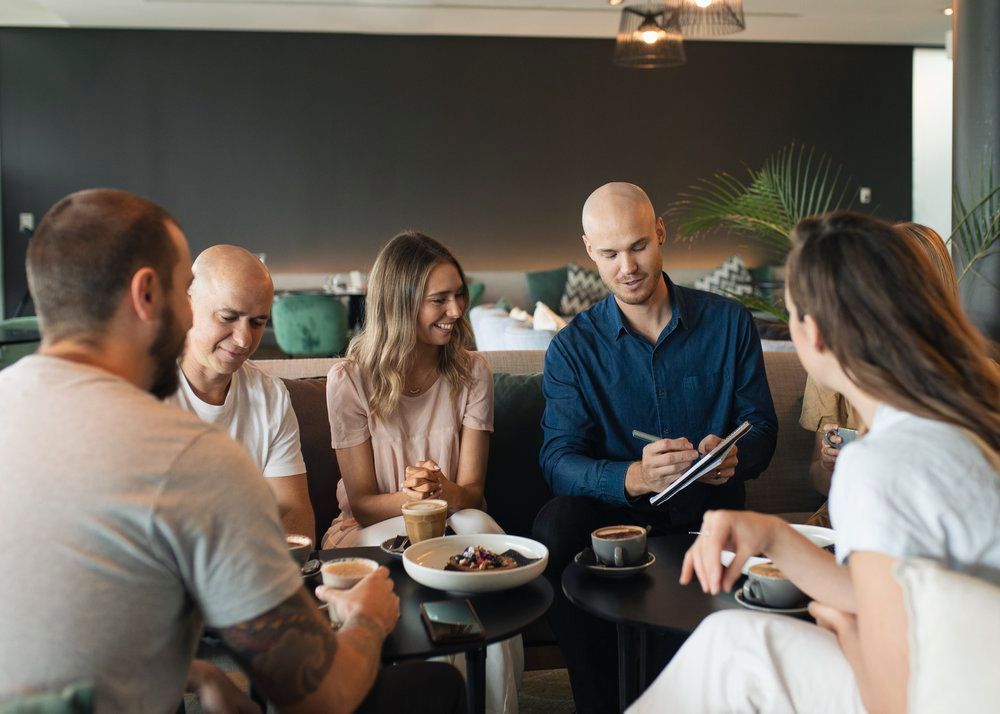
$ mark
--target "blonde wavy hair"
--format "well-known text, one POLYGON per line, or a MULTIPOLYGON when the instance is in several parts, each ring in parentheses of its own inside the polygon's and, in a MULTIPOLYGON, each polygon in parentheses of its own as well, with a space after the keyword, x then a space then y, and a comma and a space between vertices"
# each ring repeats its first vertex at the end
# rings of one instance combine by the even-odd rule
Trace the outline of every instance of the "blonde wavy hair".
MULTIPOLYGON (((348 347, 347 356, 362 368, 371 383, 370 411, 375 420, 383 419, 395 410, 404 391, 406 375, 412 365, 414 350, 417 344, 417 321, 430 273, 437 266, 444 263, 454 266, 461 278, 463 291, 467 302, 468 288, 464 272, 454 255, 442 244, 419 232, 407 231, 396 235, 378 254, 369 278, 364 326, 348 347)), ((439 350, 438 374, 450 382, 453 393, 472 384, 472 356, 470 352, 474 347, 471 325, 465 310, 456 323, 450 341, 439 350)))

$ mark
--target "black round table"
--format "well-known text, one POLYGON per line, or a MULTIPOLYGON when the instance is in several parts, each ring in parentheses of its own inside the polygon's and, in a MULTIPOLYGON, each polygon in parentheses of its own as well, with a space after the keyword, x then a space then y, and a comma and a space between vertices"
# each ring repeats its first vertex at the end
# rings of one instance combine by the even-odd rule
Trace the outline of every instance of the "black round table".
POLYGON ((689 635, 705 617, 717 611, 740 607, 732 594, 723 592, 715 596, 704 594, 696 581, 688 586, 679 585, 679 580, 684 554, 696 537, 692 535, 672 535, 649 538, 648 549, 656 556, 656 562, 640 574, 626 579, 611 579, 600 577, 575 564, 570 564, 562 575, 562 588, 569 601, 590 614, 615 623, 618 631, 618 652, 619 702, 622 712, 637 698, 640 688, 648 685, 646 666, 646 634, 650 629, 689 635))
POLYGON ((366 557, 387 566, 400 602, 400 619, 384 643, 382 654, 383 661, 387 663, 416 658, 422 659, 456 653, 465 653, 467 669, 467 708, 470 714, 480 714, 485 711, 485 669, 486 645, 513 637, 546 614, 553 600, 553 590, 544 576, 515 589, 491 593, 465 595, 436 590, 419 584, 406 573, 401 560, 392 557, 377 547, 335 548, 321 551, 317 557, 322 560, 346 557, 366 557), (468 598, 485 628, 485 640, 438 645, 431 641, 423 622, 419 608, 420 603, 468 598))

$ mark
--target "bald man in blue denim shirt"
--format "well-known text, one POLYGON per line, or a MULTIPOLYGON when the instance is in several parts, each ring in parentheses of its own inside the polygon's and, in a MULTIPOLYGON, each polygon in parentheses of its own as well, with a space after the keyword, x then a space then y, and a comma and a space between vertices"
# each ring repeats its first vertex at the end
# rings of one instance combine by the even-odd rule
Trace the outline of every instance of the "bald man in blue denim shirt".
POLYGON ((543 383, 546 406, 542 422, 545 437, 540 456, 544 475, 555 496, 536 517, 533 534, 550 549, 549 575, 558 596, 549 615, 569 668, 578 713, 618 710, 615 626, 584 613, 566 600, 559 585, 562 571, 589 542, 589 533, 602 526, 627 523, 653 526, 653 535, 696 530, 706 509, 743 507, 745 480, 759 475, 768 465, 776 444, 777 424, 758 337, 749 312, 735 300, 674 285, 662 270, 661 248, 666 229, 642 189, 628 183, 610 183, 593 192, 583 208, 584 245, 612 294, 577 317, 558 334, 547 350, 543 383), (648 499, 678 478, 699 455, 707 452, 745 420, 753 426, 718 468, 662 506, 652 506, 648 499), (664 437, 653 443, 640 442, 632 436, 633 428, 664 437))

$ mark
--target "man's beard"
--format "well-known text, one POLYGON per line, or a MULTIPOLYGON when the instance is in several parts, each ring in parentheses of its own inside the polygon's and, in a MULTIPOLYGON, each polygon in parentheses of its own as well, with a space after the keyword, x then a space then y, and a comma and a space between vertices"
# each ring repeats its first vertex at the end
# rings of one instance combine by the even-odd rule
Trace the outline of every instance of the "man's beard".
POLYGON ((658 286, 656 280, 650 280, 648 275, 645 279, 646 283, 644 292, 627 292, 619 287, 619 283, 613 282, 610 284, 606 283, 607 287, 616 297, 620 301, 628 305, 641 305, 646 303, 652 296, 655 292, 658 286))
POLYGON ((148 391, 160 400, 164 399, 174 394, 179 386, 179 381, 177 361, 185 345, 186 333, 177 330, 177 322, 175 313, 169 306, 165 306, 161 315, 160 327, 148 352, 154 361, 155 370, 152 384, 148 391))

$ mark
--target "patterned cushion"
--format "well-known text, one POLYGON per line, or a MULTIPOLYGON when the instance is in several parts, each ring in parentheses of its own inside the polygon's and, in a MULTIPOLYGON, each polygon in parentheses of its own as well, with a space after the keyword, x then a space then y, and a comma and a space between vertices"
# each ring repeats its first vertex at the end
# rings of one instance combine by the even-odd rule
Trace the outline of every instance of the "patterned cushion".
POLYGON ((608 290, 601 279, 599 273, 581 267, 571 263, 568 267, 566 285, 559 306, 559 312, 564 315, 576 315, 608 295, 608 290))
POLYGON ((696 289, 724 295, 734 294, 739 295, 751 295, 753 291, 752 284, 752 276, 739 255, 733 255, 722 266, 711 273, 695 281, 694 285, 696 289))

